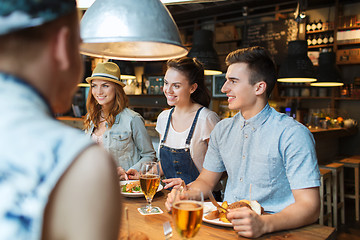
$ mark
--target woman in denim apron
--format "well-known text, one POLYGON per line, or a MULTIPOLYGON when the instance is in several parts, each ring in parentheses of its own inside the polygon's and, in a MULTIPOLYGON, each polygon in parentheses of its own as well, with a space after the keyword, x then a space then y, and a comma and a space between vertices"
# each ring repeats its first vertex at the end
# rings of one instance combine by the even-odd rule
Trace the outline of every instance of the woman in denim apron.
POLYGON ((156 129, 159 133, 161 142, 159 148, 160 165, 163 173, 166 178, 162 181, 167 184, 164 188, 170 188, 179 185, 183 181, 188 184, 195 180, 198 176, 204 160, 211 131, 219 120, 218 114, 208 109, 211 97, 205 85, 203 65, 194 58, 185 57, 178 59, 168 60, 167 69, 164 80, 164 93, 167 99, 167 104, 174 107, 170 110, 165 110, 158 116, 156 129))
POLYGON ((165 177, 168 178, 180 178, 187 184, 195 180, 198 176, 199 172, 192 159, 190 153, 190 143, 199 114, 203 107, 201 107, 197 111, 189 133, 185 143, 185 148, 181 149, 171 148, 164 145, 168 133, 169 127, 171 120, 171 116, 175 108, 172 108, 169 116, 164 136, 161 141, 160 148, 160 157, 162 169, 165 177))

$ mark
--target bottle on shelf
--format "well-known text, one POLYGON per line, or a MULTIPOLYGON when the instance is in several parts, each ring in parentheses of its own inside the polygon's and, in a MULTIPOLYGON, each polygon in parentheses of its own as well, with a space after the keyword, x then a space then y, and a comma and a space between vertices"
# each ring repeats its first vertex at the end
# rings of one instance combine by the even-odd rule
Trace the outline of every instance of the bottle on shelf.
POLYGON ((317 36, 315 36, 317 35, 313 36, 312 43, 313 46, 317 45, 317 36))
POLYGON ((329 39, 328 34, 325 34, 323 39, 323 43, 326 44, 330 43, 329 42, 329 39))
POLYGON ((327 21, 323 23, 322 28, 324 31, 329 30, 329 22, 327 19, 327 21))
POLYGON ((317 44, 320 45, 323 43, 323 37, 320 33, 317 37, 317 44))
POLYGON ((312 31, 312 22, 308 22, 306 26, 306 31, 308 32, 312 31))
POLYGON ((333 34, 330 34, 329 39, 329 44, 333 44, 334 43, 334 39, 333 34))
POLYGON ((317 23, 317 30, 322 30, 323 28, 323 24, 320 18, 319 21, 317 23))
POLYGON ((313 35, 312 37, 311 35, 307 37, 307 42, 308 46, 311 46, 312 45, 312 41, 313 35))
POLYGON ((317 29, 317 24, 315 20, 314 20, 311 25, 311 30, 314 31, 317 29))

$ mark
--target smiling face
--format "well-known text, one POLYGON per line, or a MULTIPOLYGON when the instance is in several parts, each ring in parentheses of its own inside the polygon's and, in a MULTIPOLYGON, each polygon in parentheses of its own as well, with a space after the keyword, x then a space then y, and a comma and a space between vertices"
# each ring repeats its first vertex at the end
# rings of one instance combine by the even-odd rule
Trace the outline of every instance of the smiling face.
POLYGON ((254 85, 250 85, 250 76, 251 72, 250 72, 246 63, 234 63, 229 66, 226 75, 226 79, 227 79, 222 88, 221 91, 227 95, 229 105, 229 109, 234 110, 240 110, 244 112, 253 108, 257 100, 257 88, 258 82, 254 85))
POLYGON ((164 88, 163 88, 165 96, 166 96, 168 105, 173 106, 183 106, 191 103, 192 101, 190 97, 191 94, 196 90, 197 86, 197 84, 189 85, 189 81, 185 75, 181 72, 173 68, 169 68, 166 72, 164 80, 164 88))
POLYGON ((113 83, 109 81, 97 79, 93 79, 91 83, 91 92, 96 101, 103 107, 101 108, 106 108, 111 107, 115 98, 115 83, 113 83))

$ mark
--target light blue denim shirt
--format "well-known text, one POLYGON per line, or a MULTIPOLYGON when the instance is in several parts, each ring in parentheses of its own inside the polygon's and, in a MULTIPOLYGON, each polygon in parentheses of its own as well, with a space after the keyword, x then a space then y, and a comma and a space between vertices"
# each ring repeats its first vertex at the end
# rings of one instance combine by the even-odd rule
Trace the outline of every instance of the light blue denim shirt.
POLYGON ((265 212, 275 213, 280 211, 295 201, 291 190, 307 188, 320 186, 320 177, 315 149, 315 142, 311 132, 303 125, 284 114, 279 113, 267 104, 262 111, 255 116, 247 120, 239 113, 232 118, 224 119, 216 125, 210 137, 210 141, 203 168, 210 171, 219 172, 227 171, 228 177, 224 199, 230 203, 243 199, 249 199, 250 183, 252 186, 251 199, 256 200, 264 207, 265 212))
MULTIPOLYGON (((119 165, 126 170, 130 168, 137 169, 135 170, 140 171, 141 163, 149 161, 156 161, 156 155, 150 138, 145 127, 143 118, 137 113, 128 108, 126 108, 116 116, 114 125, 109 130, 107 123, 106 124, 107 129, 103 135, 103 147, 112 154, 118 167, 119 165)), ((90 138, 95 126, 92 123, 90 129, 86 133, 90 138)))
POLYGON ((53 117, 48 106, 42 97, 31 87, 13 76, 0 73, 0 98, 1 106, 0 131, 0 240, 26 240, 41 239, 44 211, 50 195, 57 182, 70 165, 83 150, 94 143, 85 137, 82 131, 66 126, 53 117))

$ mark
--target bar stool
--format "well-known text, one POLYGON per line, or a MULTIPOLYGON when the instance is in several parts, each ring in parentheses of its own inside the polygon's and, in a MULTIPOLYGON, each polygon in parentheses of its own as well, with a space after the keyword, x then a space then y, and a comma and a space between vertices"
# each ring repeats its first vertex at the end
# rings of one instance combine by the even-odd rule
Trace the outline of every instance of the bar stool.
POLYGON ((332 213, 331 192, 331 185, 332 175, 331 170, 322 168, 320 168, 321 182, 320 191, 321 209, 320 207, 319 224, 324 226, 324 222, 326 222, 328 226, 332 227, 332 213), (324 200, 326 197, 326 214, 324 214, 324 200), (324 194, 325 190, 327 192, 324 194))
POLYGON ((355 157, 347 158, 346 158, 340 161, 344 166, 345 167, 354 169, 354 178, 355 190, 355 194, 345 194, 345 197, 348 198, 355 199, 355 207, 356 221, 359 221, 359 172, 360 160, 360 156, 353 156, 355 157))
POLYGON ((331 170, 332 174, 332 194, 333 218, 334 227, 337 228, 338 226, 338 209, 342 210, 341 211, 341 223, 345 225, 345 214, 344 193, 344 164, 340 163, 331 163, 326 165, 322 168, 325 168, 331 170))

